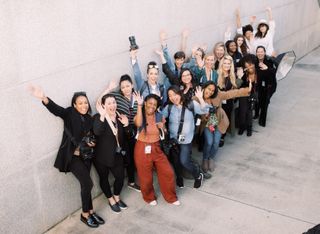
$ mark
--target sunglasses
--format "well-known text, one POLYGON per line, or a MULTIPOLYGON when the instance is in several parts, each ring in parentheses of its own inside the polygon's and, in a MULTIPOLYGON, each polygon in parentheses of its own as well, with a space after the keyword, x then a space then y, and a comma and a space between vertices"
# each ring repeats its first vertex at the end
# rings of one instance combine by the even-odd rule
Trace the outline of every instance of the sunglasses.
POLYGON ((149 70, 150 69, 153 68, 159 69, 158 65, 148 65, 149 70))

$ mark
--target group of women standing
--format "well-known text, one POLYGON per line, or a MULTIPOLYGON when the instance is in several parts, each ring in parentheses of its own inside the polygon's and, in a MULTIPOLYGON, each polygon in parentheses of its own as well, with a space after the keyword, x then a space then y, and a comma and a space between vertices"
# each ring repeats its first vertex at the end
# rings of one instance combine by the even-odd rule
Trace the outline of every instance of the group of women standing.
MULTIPOLYGON (((193 188, 200 188, 204 179, 209 179, 214 168, 213 160, 219 148, 224 145, 224 138, 228 129, 231 117, 236 105, 239 105, 238 118, 240 136, 246 130, 249 137, 252 133, 252 118, 259 118, 259 124, 264 127, 266 123, 267 110, 270 99, 276 88, 274 63, 268 56, 274 54, 272 42, 274 22, 269 25, 264 21, 257 26, 256 40, 252 37, 253 29, 251 25, 244 26, 241 34, 237 34, 232 41, 216 43, 212 53, 205 53, 205 48, 195 46, 189 59, 185 51, 176 51, 173 62, 168 51, 165 33, 160 33, 161 50, 157 50, 165 77, 163 84, 159 83, 160 67, 154 60, 148 63, 146 71, 146 79, 143 79, 138 61, 137 50, 130 50, 134 81, 127 74, 120 77, 118 88, 112 82, 97 100, 96 105, 97 114, 92 117, 90 104, 84 92, 75 93, 70 107, 64 108, 56 104, 46 96, 41 88, 31 85, 31 94, 41 100, 50 112, 64 120, 64 134, 54 166, 62 172, 71 172, 79 180, 81 188, 82 212, 79 219, 90 227, 97 227, 104 223, 103 219, 93 211, 91 191, 93 185, 90 175, 91 162, 93 163, 99 176, 100 186, 107 199, 112 212, 118 213, 128 208, 125 202, 119 197, 124 184, 125 170, 127 170, 128 187, 142 193, 143 199, 152 206, 157 205, 157 199, 153 185, 153 172, 156 171, 161 192, 166 201, 174 205, 180 205, 176 192, 176 186, 184 188, 182 170, 188 171, 194 178, 193 188), (203 158, 201 168, 191 160, 193 139, 196 133, 198 138, 203 137, 203 158), (175 153, 172 149, 166 156, 161 147, 163 133, 175 143, 175 153), (94 150, 94 154, 85 158, 84 147, 94 150), (109 171, 115 178, 112 191, 109 181, 109 171), (251 54, 255 45, 255 55, 251 54), (251 113, 255 109, 255 116, 251 113)), ((269 20, 272 21, 271 9, 268 9, 269 20)), ((186 42, 187 33, 183 32, 183 37, 186 42)))

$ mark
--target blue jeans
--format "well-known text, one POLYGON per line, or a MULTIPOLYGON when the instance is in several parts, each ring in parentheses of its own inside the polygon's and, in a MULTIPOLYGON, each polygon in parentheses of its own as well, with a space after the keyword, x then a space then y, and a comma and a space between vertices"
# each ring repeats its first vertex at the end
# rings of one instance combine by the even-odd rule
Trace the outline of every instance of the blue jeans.
POLYGON ((192 163, 191 159, 192 147, 192 143, 188 143, 190 144, 180 144, 180 161, 183 167, 187 169, 192 174, 194 178, 198 178, 200 173, 199 169, 196 165, 192 163))
POLYGON ((212 132, 206 127, 204 130, 204 142, 203 155, 203 159, 206 160, 213 159, 217 152, 219 147, 219 144, 222 133, 216 128, 214 132, 212 132))

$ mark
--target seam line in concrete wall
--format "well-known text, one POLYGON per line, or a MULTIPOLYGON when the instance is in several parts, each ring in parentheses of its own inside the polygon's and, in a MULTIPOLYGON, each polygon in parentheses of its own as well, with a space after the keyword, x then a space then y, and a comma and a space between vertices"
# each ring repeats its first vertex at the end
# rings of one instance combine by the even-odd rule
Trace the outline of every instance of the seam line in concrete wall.
POLYGON ((299 218, 284 214, 280 213, 281 212, 274 211, 270 209, 265 208, 257 206, 253 204, 248 203, 235 199, 223 195, 207 192, 208 191, 198 190, 198 191, 211 195, 227 200, 242 204, 250 207, 254 208, 270 213, 278 215, 284 217, 301 222, 306 223, 313 225, 317 224, 310 221, 304 220, 299 218))

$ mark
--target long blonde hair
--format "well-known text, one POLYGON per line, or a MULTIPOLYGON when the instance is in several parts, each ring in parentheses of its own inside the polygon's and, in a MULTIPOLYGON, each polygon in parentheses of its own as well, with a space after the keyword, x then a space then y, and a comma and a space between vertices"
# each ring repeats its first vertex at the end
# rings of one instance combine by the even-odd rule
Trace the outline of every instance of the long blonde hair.
POLYGON ((225 79, 226 75, 228 75, 230 79, 231 83, 233 87, 233 88, 237 88, 236 82, 236 78, 234 70, 234 65, 232 57, 228 55, 225 55, 221 60, 219 64, 218 73, 218 80, 217 82, 218 86, 220 89, 225 88, 225 79), (229 74, 225 74, 224 70, 222 68, 223 64, 225 60, 229 60, 231 64, 229 72, 229 74))

